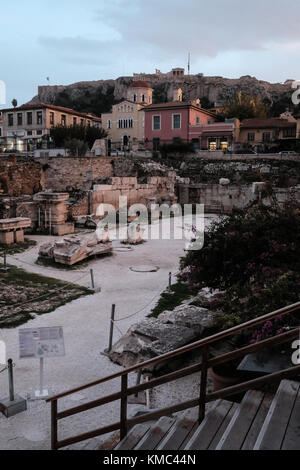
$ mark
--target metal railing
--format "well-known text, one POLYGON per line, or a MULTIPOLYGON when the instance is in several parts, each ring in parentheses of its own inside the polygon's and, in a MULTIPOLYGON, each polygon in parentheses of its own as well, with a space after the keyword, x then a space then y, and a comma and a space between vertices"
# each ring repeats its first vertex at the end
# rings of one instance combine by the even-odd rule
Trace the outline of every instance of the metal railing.
POLYGON ((207 380, 209 368, 232 361, 265 348, 272 347, 299 338, 300 328, 295 328, 257 343, 248 345, 235 350, 209 359, 209 348, 214 344, 225 338, 274 319, 300 310, 300 302, 293 304, 224 331, 220 332, 196 342, 123 370, 119 372, 65 392, 61 393, 49 398, 46 402, 51 402, 51 449, 55 450, 92 438, 120 430, 121 439, 125 437, 129 428, 137 424, 194 407, 199 407, 199 423, 204 419, 206 403, 222 398, 229 397, 256 387, 276 382, 285 378, 294 377, 300 374, 300 365, 296 365, 287 369, 254 379, 211 393, 207 394, 207 380), (199 396, 191 400, 128 419, 127 414, 127 407, 128 397, 142 391, 148 390, 163 384, 197 373, 201 373, 199 396), (120 421, 88 432, 59 441, 58 436, 58 422, 63 419, 120 399, 120 421), (133 372, 145 370, 179 356, 197 350, 202 352, 202 361, 192 365, 153 379, 139 385, 128 387, 128 375, 133 372), (104 397, 58 412, 58 400, 83 390, 119 378, 121 378, 120 391, 104 397))

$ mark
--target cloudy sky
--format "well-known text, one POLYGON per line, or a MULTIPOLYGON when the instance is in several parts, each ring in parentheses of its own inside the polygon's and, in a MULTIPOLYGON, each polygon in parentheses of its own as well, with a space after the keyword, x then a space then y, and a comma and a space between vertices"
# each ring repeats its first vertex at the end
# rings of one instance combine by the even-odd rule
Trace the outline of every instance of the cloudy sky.
POLYGON ((191 51, 191 72, 234 77, 249 75, 273 82, 281 82, 287 79, 300 79, 300 0, 212 0, 50 0, 0 0, 1 33, 0 38, 0 80, 6 81, 8 105, 14 97, 20 104, 29 100, 36 94, 37 86, 48 83, 46 78, 50 76, 50 84, 68 84, 78 81, 115 78, 135 72, 152 72, 157 68, 165 72, 176 66, 187 67, 188 52, 191 51))

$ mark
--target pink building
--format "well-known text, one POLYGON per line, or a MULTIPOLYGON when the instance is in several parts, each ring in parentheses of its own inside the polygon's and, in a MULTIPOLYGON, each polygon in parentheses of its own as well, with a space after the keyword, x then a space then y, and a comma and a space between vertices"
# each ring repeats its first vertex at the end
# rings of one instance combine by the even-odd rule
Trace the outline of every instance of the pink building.
POLYGON ((191 142, 193 142, 195 149, 215 151, 216 150, 226 150, 234 147, 234 144, 236 140, 236 134, 239 128, 239 121, 236 119, 228 119, 223 122, 215 122, 211 124, 199 125, 189 125, 189 138, 191 142))
POLYGON ((195 132, 192 133, 191 130, 195 131, 195 127, 199 129, 203 126, 213 124, 217 119, 216 115, 201 108, 200 101, 187 102, 177 101, 156 104, 152 104, 144 108, 145 116, 145 139, 146 147, 150 149, 157 149, 159 145, 165 144, 169 144, 179 139, 185 142, 190 142, 194 138, 195 132))

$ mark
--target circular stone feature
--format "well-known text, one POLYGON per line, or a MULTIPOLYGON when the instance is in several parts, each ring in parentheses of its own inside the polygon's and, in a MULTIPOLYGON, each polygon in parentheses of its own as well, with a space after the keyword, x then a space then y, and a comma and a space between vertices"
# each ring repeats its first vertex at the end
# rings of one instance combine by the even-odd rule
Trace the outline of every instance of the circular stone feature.
POLYGON ((125 247, 118 247, 114 248, 114 251, 119 252, 128 252, 133 251, 133 248, 131 247, 127 247, 123 246, 125 247))
POLYGON ((153 272, 157 272, 159 269, 160 268, 156 266, 144 265, 140 265, 142 266, 138 266, 130 267, 130 270, 134 272, 142 273, 153 272))

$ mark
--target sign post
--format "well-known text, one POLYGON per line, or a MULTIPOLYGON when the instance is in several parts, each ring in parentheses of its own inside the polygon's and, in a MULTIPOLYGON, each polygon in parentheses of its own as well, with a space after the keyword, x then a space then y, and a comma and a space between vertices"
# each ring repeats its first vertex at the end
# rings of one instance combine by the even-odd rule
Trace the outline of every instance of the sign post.
POLYGON ((46 398, 50 395, 49 394, 48 390, 44 389, 43 385, 44 379, 44 358, 42 357, 40 357, 40 389, 36 391, 35 390, 35 394, 36 398, 46 398))
POLYGON ((49 393, 47 389, 44 389, 44 358, 60 357, 65 355, 65 351, 63 331, 63 327, 44 327, 33 329, 35 328, 20 329, 19 332, 20 359, 38 358, 40 361, 40 379, 39 390, 35 390, 35 399, 44 399, 48 397, 49 393))

